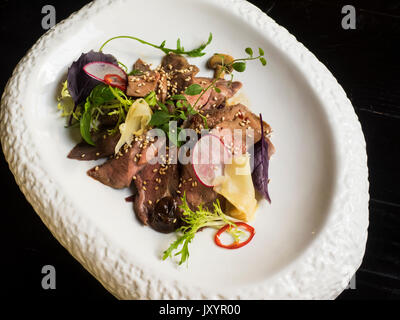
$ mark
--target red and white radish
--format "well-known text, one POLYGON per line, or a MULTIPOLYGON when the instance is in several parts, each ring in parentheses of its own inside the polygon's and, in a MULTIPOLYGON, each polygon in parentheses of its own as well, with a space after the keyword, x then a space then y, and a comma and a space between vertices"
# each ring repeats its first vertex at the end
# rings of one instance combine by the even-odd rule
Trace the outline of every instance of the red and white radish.
POLYGON ((125 72, 118 66, 114 64, 106 62, 92 62, 82 67, 86 74, 95 79, 113 87, 116 87, 122 90, 126 90, 127 76, 125 72))
POLYGON ((218 137, 209 134, 201 138, 196 144, 193 150, 192 161, 193 168, 197 178, 205 187, 213 187, 213 183, 216 178, 224 174, 224 165, 227 163, 231 163, 232 159, 232 155, 218 137))

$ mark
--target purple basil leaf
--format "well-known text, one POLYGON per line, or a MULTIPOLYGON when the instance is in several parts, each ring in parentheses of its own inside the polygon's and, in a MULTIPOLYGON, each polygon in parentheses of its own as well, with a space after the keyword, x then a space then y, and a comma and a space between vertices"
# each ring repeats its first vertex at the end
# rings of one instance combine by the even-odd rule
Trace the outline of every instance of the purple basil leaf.
POLYGON ((254 149, 254 169, 252 175, 253 183, 256 189, 267 201, 271 203, 271 201, 268 190, 269 176, 268 172, 269 168, 269 160, 268 151, 269 145, 265 139, 264 134, 263 127, 263 123, 261 113, 260 116, 262 137, 259 142, 255 144, 254 149))
POLYGON ((91 51, 81 55, 77 61, 73 62, 71 66, 68 71, 68 89, 76 105, 86 100, 86 99, 90 94, 93 89, 100 83, 98 80, 92 78, 86 74, 83 70, 84 66, 89 63, 98 61, 111 63, 117 65, 118 63, 114 56, 100 52, 91 51))

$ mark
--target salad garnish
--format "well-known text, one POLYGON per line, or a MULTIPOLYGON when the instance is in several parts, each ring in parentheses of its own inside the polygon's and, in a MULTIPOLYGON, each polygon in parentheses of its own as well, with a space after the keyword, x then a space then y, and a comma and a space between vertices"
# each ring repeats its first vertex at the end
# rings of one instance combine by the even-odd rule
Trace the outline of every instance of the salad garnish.
POLYGON ((241 233, 237 230, 237 226, 233 219, 223 213, 219 200, 213 203, 214 210, 212 211, 205 208, 201 205, 195 210, 190 209, 186 199, 186 194, 181 198, 182 203, 179 207, 182 211, 182 215, 181 219, 184 225, 176 231, 180 235, 177 240, 173 242, 170 246, 164 253, 163 260, 165 260, 169 257, 176 256, 180 256, 180 265, 187 261, 189 257, 189 245, 194 238, 197 232, 202 229, 207 227, 220 228, 225 225, 230 227, 228 231, 238 239, 241 233), (181 249, 175 255, 174 251, 181 249))
POLYGON ((131 39, 150 46, 163 51, 166 54, 173 53, 181 55, 186 55, 190 57, 200 57, 206 54, 203 50, 212 42, 213 36, 210 32, 208 40, 197 48, 189 51, 185 51, 184 47, 181 45, 181 41, 178 37, 177 44, 177 48, 175 49, 166 48, 166 39, 159 45, 154 44, 133 36, 117 36, 112 38, 108 40, 100 47, 99 51, 102 52, 105 46, 110 42, 117 39, 131 39))

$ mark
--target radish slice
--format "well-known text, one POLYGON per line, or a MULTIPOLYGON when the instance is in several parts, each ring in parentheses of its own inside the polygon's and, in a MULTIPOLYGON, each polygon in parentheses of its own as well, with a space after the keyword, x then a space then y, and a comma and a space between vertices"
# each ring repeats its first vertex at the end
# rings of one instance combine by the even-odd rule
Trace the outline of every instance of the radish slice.
POLYGON ((197 142, 193 150, 192 161, 193 168, 197 178, 205 187, 213 187, 213 183, 216 177, 224 175, 224 163, 231 163, 232 159, 232 155, 218 137, 211 135, 206 135, 197 142))
POLYGON ((122 90, 126 90, 127 75, 121 68, 111 63, 103 62, 93 62, 84 66, 83 69, 87 75, 93 78, 106 84, 111 86, 116 87, 122 90))

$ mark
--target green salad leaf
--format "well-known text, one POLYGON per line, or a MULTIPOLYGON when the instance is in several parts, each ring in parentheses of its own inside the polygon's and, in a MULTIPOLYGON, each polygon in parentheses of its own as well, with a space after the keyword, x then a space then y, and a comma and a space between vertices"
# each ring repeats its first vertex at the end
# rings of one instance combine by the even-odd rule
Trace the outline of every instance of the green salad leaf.
POLYGON ((90 134, 92 129, 97 130, 97 121, 99 117, 103 115, 112 116, 118 116, 118 120, 115 129, 109 130, 109 134, 113 134, 118 130, 119 126, 125 119, 128 111, 133 102, 132 100, 128 98, 122 90, 101 84, 94 88, 85 102, 82 116, 80 120, 80 130, 82 138, 90 145, 95 145, 90 134))
POLYGON ((232 227, 230 231, 234 238, 238 239, 241 233, 235 224, 232 218, 224 214, 219 201, 217 200, 213 205, 215 210, 211 211, 200 205, 195 211, 191 210, 186 199, 186 194, 181 198, 182 203, 179 207, 183 212, 182 218, 183 226, 176 231, 179 235, 177 240, 173 242, 163 255, 163 260, 166 260, 167 258, 180 255, 181 258, 179 263, 180 265, 187 261, 189 257, 189 245, 199 230, 206 227, 220 228, 228 224, 232 227), (174 254, 173 253, 179 249, 181 250, 174 254))
POLYGON ((61 117, 71 117, 77 121, 79 121, 81 117, 81 115, 80 108, 75 108, 75 103, 68 89, 68 83, 69 82, 65 81, 62 86, 61 92, 59 97, 57 98, 58 102, 57 108, 61 111, 61 117))
POLYGON ((90 145, 95 145, 92 139, 91 134, 91 130, 93 110, 98 107, 102 105, 112 101, 116 99, 114 95, 109 86, 101 84, 94 88, 89 96, 86 100, 84 107, 84 111, 82 117, 80 121, 80 130, 82 138, 90 145))

